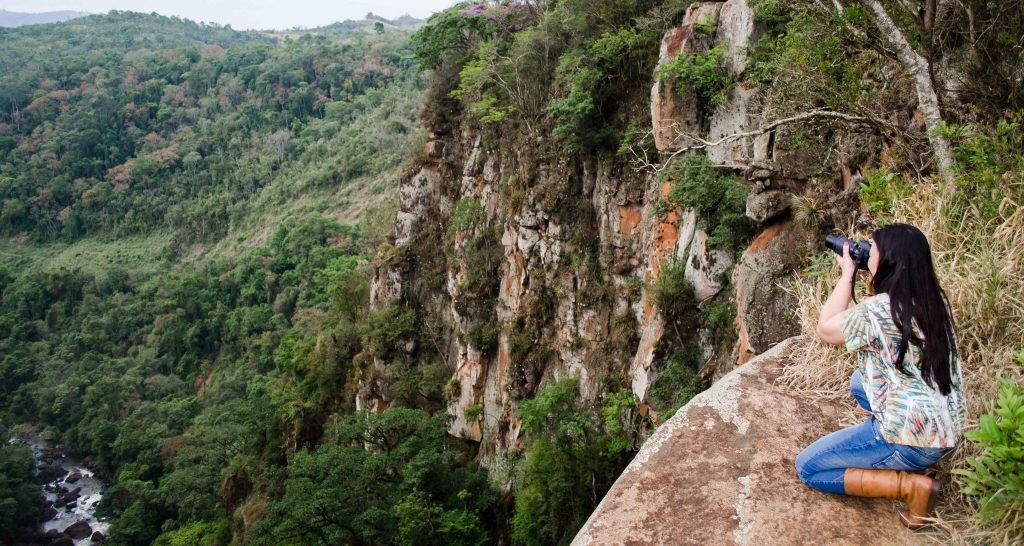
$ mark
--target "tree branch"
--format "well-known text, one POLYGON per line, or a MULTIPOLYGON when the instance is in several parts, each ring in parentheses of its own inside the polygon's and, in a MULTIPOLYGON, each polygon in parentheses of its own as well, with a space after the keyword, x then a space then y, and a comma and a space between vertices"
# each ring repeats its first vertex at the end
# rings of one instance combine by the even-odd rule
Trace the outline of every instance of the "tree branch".
MULTIPOLYGON (((706 140, 695 135, 679 132, 678 134, 694 142, 694 144, 680 148, 672 152, 664 162, 659 166, 648 163, 643 167, 649 168, 656 173, 663 171, 671 160, 680 155, 689 151, 711 148, 740 139, 759 136, 784 125, 819 118, 832 119, 851 123, 870 124, 874 121, 867 117, 822 109, 817 109, 787 117, 775 120, 755 130, 730 134, 713 141, 706 140)), ((646 153, 642 160, 631 145, 630 149, 638 160, 646 162, 646 153)))

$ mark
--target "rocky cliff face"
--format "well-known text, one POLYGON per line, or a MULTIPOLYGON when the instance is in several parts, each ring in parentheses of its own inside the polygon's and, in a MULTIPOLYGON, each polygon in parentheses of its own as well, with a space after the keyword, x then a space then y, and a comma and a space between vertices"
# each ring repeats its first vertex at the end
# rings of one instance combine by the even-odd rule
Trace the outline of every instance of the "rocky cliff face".
MULTIPOLYGON (((447 391, 452 434, 479 443, 484 463, 516 443, 520 428, 515 407, 548 379, 578 372, 584 397, 595 398, 613 384, 629 384, 639 401, 646 402, 666 356, 659 346, 667 327, 648 290, 669 258, 681 260, 698 299, 733 298, 737 311, 735 343, 716 344, 702 334, 703 376, 713 379, 798 331, 796 321, 784 312, 792 303, 777 283, 795 268, 810 237, 789 218, 790 198, 813 176, 826 176, 805 151, 787 149, 790 140, 784 130, 726 141, 703 151, 715 167, 736 173, 750 191, 746 212, 760 232, 740 255, 710 247, 706 227, 693 210, 658 211, 658 203, 670 190, 670 182, 617 156, 584 159, 544 156, 545 140, 498 138, 464 125, 444 132, 435 129, 425 149, 426 160, 401 183, 400 210, 394 229, 394 257, 379 264, 371 289, 373 307, 379 309, 415 296, 438 329, 428 333, 433 349, 455 370, 447 391)), ((742 83, 747 49, 752 48, 759 31, 750 6, 743 0, 694 4, 681 24, 663 37, 659 67, 681 54, 720 44, 725 48, 733 84, 725 101, 708 116, 698 116, 698 97, 681 94, 654 75, 650 109, 655 145, 664 153, 758 127, 763 116, 754 103, 755 91, 742 83)), ((361 377, 359 403, 361 407, 386 408, 391 400, 386 360, 375 355, 370 373, 361 377)), ((408 351, 427 350, 409 345, 408 351)))

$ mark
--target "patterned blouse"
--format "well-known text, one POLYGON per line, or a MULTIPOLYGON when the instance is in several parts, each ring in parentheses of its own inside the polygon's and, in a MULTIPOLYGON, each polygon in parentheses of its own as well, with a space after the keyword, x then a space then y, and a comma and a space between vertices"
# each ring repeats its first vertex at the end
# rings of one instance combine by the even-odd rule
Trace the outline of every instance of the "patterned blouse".
POLYGON ((883 293, 867 298, 847 311, 843 319, 843 332, 847 349, 852 352, 856 351, 865 391, 884 438, 887 442, 922 447, 945 448, 957 445, 966 416, 962 371, 958 361, 952 379, 950 395, 944 396, 936 389, 931 388, 922 378, 919 366, 922 351, 913 345, 909 347, 904 360, 905 373, 901 373, 894 365, 902 336, 893 321, 888 293, 883 293))

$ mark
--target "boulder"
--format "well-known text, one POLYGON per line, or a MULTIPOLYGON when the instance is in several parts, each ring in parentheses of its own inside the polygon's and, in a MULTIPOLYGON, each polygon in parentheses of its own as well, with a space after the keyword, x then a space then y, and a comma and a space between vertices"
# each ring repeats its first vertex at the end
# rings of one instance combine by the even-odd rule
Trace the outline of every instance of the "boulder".
POLYGON ((811 237, 793 222, 772 225, 759 234, 744 253, 733 271, 732 281, 736 291, 738 343, 738 363, 742 364, 753 356, 766 350, 772 345, 799 333, 800 329, 796 316, 796 298, 784 290, 782 285, 792 273, 801 267, 801 256, 806 254, 811 237))
POLYGON ((107 538, 103 533, 99 531, 94 531, 91 537, 91 541, 94 543, 102 543, 106 542, 107 538))
POLYGON ((74 540, 69 536, 65 534, 58 534, 49 541, 49 546, 74 546, 74 540))
POLYGON ((57 516, 58 511, 51 506, 44 506, 42 513, 42 520, 47 521, 51 520, 57 516))
POLYGON ((75 539, 85 538, 91 535, 93 531, 90 525, 84 521, 78 521, 67 527, 64 531, 65 534, 75 539))
POLYGON ((697 230, 694 234, 686 261, 684 275, 693 285, 696 298, 700 301, 704 301, 718 294, 722 288, 722 275, 732 267, 734 262, 733 253, 725 250, 711 248, 707 243, 708 234, 702 230, 697 230))
POLYGON ((748 196, 746 204, 746 216, 758 224, 762 224, 779 216, 790 209, 792 201, 789 194, 781 190, 769 190, 759 193, 752 193, 748 196))
POLYGON ((76 471, 77 472, 71 472, 65 479, 65 483, 74 483, 82 478, 82 474, 76 471))
POLYGON ((832 495, 813 490, 799 482, 793 462, 798 453, 816 439, 843 426, 853 405, 819 401, 775 382, 799 338, 791 338, 732 372, 693 399, 653 433, 574 539, 573 546, 674 544, 719 545, 887 544, 888 545, 928 544, 928 538, 903 528, 894 510, 894 501, 832 495))
POLYGON ((39 472, 39 479, 43 482, 51 482, 57 480, 65 475, 68 472, 58 464, 46 464, 39 472))

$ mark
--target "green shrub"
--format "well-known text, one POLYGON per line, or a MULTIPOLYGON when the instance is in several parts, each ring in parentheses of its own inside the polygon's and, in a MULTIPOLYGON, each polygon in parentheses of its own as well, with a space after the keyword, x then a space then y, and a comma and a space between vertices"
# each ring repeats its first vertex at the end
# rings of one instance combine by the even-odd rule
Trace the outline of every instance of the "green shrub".
POLYGON ((463 197, 458 202, 452 213, 451 221, 449 227, 450 233, 472 229, 481 223, 485 217, 485 212, 479 200, 473 197, 463 197))
POLYGON ((499 52, 499 43, 491 41, 481 43, 477 50, 476 57, 467 62, 461 70, 458 87, 450 93, 451 98, 466 101, 467 110, 470 115, 484 123, 497 123, 505 120, 507 116, 517 109, 510 102, 506 92, 498 83, 515 77, 511 60, 499 52))
POLYGON ((745 214, 747 190, 743 185, 737 182, 735 176, 715 171, 710 164, 706 156, 695 155, 685 157, 672 163, 665 172, 665 178, 674 181, 668 197, 669 204, 695 209, 700 219, 704 222, 708 236, 708 245, 713 248, 736 249, 753 234, 753 225, 745 214))
MULTIPOLYGON (((966 438, 975 443, 982 451, 981 456, 968 458, 970 469, 953 469, 954 473, 961 475, 965 484, 963 492, 978 499, 980 507, 976 515, 978 523, 995 531, 1005 543, 1016 543, 1024 538, 1024 452, 1024 388, 1008 380, 1003 380, 996 407, 992 413, 982 415, 979 420, 979 427, 966 433, 966 438)), ((1018 361, 1024 366, 1024 353, 1017 355, 1018 361)))
POLYGON ((638 413, 629 390, 610 396, 602 408, 589 407, 579 399, 579 377, 570 377, 549 383, 533 399, 522 402, 519 412, 528 440, 521 485, 515 499, 515 513, 512 519, 512 540, 514 544, 533 545, 568 544, 578 531, 628 461, 635 438, 630 434, 638 429, 638 413))
POLYGON ((556 98, 548 105, 548 113, 555 121, 554 135, 571 149, 584 149, 613 143, 620 135, 607 122, 620 105, 630 84, 651 71, 659 35, 653 31, 624 27, 614 32, 609 31, 568 51, 560 57, 555 73, 556 98))
POLYGON ((665 320, 677 333, 681 338, 699 325, 699 316, 698 304, 692 283, 685 276, 685 261, 671 258, 662 262, 659 274, 651 288, 652 300, 665 320))
POLYGON ((474 38, 489 38, 493 33, 496 27, 490 20, 480 17, 466 17, 461 12, 467 3, 460 3, 448 9, 431 16, 427 23, 409 38, 415 57, 422 69, 436 70, 447 62, 456 61, 464 57, 474 38))
POLYGON ((912 189, 909 183, 902 177, 894 173, 868 169, 864 172, 865 180, 859 184, 859 199, 867 208, 870 213, 875 214, 887 215, 891 212, 891 208, 894 201, 904 198, 910 193, 912 189))
POLYGON ((713 107, 723 104, 733 84, 732 78, 727 70, 725 49, 722 45, 718 45, 705 52, 685 53, 679 55, 660 69, 660 77, 671 84, 680 94, 694 93, 704 107, 713 107))
POLYGON ((31 530, 38 522, 40 510, 35 501, 39 496, 39 483, 35 477, 34 461, 29 447, 18 443, 9 443, 7 429, 0 422, 0 525, 0 539, 7 543, 13 543, 21 533, 31 530))
POLYGON ((706 388, 697 373, 700 362, 700 350, 694 346, 678 349, 668 360, 664 368, 660 371, 649 392, 649 400, 651 405, 657 413, 659 419, 663 422, 669 418, 691 399, 706 388))
POLYGON ((701 313, 704 326, 711 333, 711 337, 717 344, 724 340, 735 336, 735 330, 736 308, 731 288, 703 305, 701 309, 701 313))

